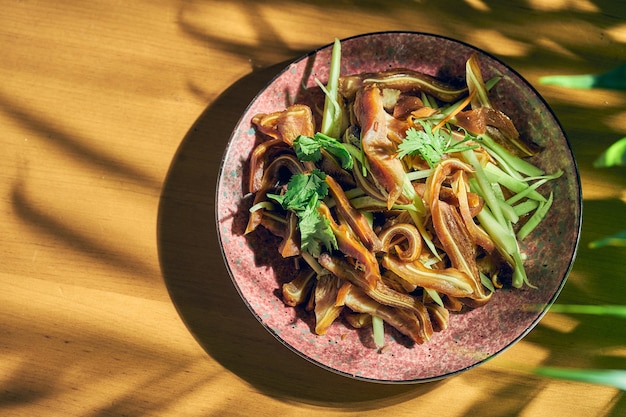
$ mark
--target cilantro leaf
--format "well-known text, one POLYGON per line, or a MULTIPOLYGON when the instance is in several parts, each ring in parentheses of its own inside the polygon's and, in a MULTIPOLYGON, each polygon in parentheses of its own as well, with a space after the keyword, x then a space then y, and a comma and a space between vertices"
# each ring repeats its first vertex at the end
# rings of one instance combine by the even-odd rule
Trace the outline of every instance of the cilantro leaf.
POLYGON ((442 152, 441 140, 439 135, 430 134, 425 130, 418 130, 414 128, 409 128, 406 133, 406 137, 398 146, 398 158, 402 158, 408 155, 419 155, 432 167, 441 160, 442 152))
POLYGON ((313 138, 304 135, 300 135, 294 140, 293 145, 297 156, 299 160, 304 161, 311 161, 316 162, 320 160, 322 156, 321 153, 321 147, 320 143, 313 138))
POLYGON ((334 138, 318 132, 312 137, 301 135, 294 140, 293 146, 296 152, 297 157, 302 161, 311 161, 316 162, 321 159, 321 149, 324 149, 337 158, 344 169, 351 169, 353 165, 353 159, 349 152, 343 144, 334 138))
POLYGON ((316 258, 320 255, 322 245, 330 250, 337 249, 337 243, 336 238, 330 227, 329 220, 319 214, 317 209, 317 205, 318 200, 312 200, 303 212, 297 212, 299 219, 298 226, 300 230, 301 238, 301 250, 307 251, 316 258))
POLYGON ((268 194, 269 197, 280 203, 285 210, 292 210, 296 212, 304 210, 312 199, 321 200, 328 194, 328 186, 325 181, 325 173, 319 170, 314 170, 309 174, 295 174, 291 177, 287 187, 286 193, 282 195, 268 194))
POLYGON ((408 128, 405 139, 398 145, 398 152, 397 157, 402 158, 408 155, 419 155, 428 163, 431 168, 442 159, 446 153, 455 152, 459 152, 476 148, 479 145, 473 146, 460 146, 465 142, 471 138, 467 136, 464 140, 458 142, 454 142, 450 131, 447 136, 442 133, 442 129, 437 129, 433 132, 433 126, 428 122, 419 120, 418 122, 422 125, 422 130, 418 130, 414 128, 408 128))
POLYGON ((319 170, 314 170, 310 173, 294 174, 287 185, 287 191, 282 195, 270 194, 266 196, 280 203, 285 210, 292 210, 298 217, 298 227, 300 231, 301 243, 301 249, 308 252, 316 258, 320 255, 322 245, 331 250, 337 248, 336 238, 330 228, 328 220, 321 216, 317 209, 321 200, 328 194, 328 186, 325 181, 326 174, 319 170))

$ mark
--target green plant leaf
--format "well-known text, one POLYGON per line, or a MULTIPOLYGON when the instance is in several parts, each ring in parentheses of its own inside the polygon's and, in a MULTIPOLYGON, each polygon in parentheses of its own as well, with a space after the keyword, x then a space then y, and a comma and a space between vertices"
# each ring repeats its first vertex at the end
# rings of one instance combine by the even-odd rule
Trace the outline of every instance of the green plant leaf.
POLYGON ((626 318, 626 305, 589 305, 567 304, 553 304, 550 308, 550 312, 570 314, 584 314, 606 316, 612 316, 622 318, 626 318))
POLYGON ((553 75, 541 77, 539 81, 541 84, 583 89, 601 88, 619 90, 626 90, 626 64, 621 65, 603 73, 597 74, 567 75, 553 75))
POLYGON ((619 232, 610 236, 595 240, 589 243, 589 248, 596 248, 609 246, 618 247, 626 247, 626 230, 619 232))
POLYGON ((318 162, 322 157, 321 150, 324 149, 336 158, 344 169, 351 169, 353 165, 353 160, 350 153, 344 144, 333 138, 318 132, 312 137, 301 135, 296 138, 293 143, 293 147, 299 160, 304 161, 309 161, 318 162))
POLYGON ((536 367, 531 370, 534 374, 546 377, 597 384, 615 387, 621 390, 626 390, 626 370, 610 370, 588 369, 578 369, 551 367, 536 367))
POLYGON ((594 167, 599 168, 615 166, 626 166, 626 137, 621 138, 621 139, 614 143, 599 156, 594 162, 594 167))

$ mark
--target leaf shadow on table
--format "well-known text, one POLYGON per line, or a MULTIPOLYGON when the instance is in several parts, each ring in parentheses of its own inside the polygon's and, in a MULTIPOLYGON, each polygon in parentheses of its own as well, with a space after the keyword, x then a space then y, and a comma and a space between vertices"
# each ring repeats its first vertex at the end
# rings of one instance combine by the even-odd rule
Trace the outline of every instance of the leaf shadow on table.
POLYGON ((262 70, 255 71, 236 82, 213 102, 198 119, 182 142, 172 162, 164 185, 159 208, 158 231, 159 254, 163 276, 172 300, 189 330, 209 355, 224 367, 266 394, 288 401, 296 401, 316 405, 335 406, 348 404, 351 409, 378 408, 426 393, 444 382, 436 382, 416 385, 378 384, 354 380, 323 369, 301 358, 270 335, 254 317, 244 303, 233 285, 223 261, 216 232, 214 197, 220 161, 230 135, 238 119, 254 96, 286 64, 282 63, 262 70))
MULTIPOLYGON (((212 28, 195 7, 206 3, 189 0, 183 2, 179 23, 183 32, 195 40, 216 45, 222 53, 232 54, 251 63, 258 70, 234 84, 213 102, 200 117, 184 139, 172 163, 162 194, 159 221, 159 249, 163 274, 173 301, 192 334, 209 355, 227 369, 266 394, 283 400, 355 410, 379 408, 422 395, 447 383, 442 382, 419 385, 381 385, 352 380, 326 371, 302 359, 271 336, 250 313, 232 284, 220 253, 215 225, 214 200, 217 173, 210 170, 218 165, 231 131, 248 102, 284 64, 262 69, 265 63, 293 55, 296 51, 280 38, 280 31, 265 22, 258 10, 260 2, 245 1, 237 6, 246 11, 257 38, 237 37, 230 39, 212 28)), ((566 52, 555 61, 554 50, 539 45, 533 30, 523 29, 527 23, 534 22, 534 28, 544 28, 544 33, 558 35, 572 22, 593 25, 596 14, 577 10, 536 11, 525 2, 500 3, 487 1, 489 13, 468 8, 467 4, 456 5, 452 14, 439 2, 420 4, 420 8, 410 9, 405 2, 362 2, 359 7, 338 3, 325 2, 331 10, 354 8, 357 15, 376 14, 376 7, 381 7, 392 16, 402 18, 385 29, 437 31, 459 37, 468 31, 464 26, 482 27, 495 17, 502 21, 502 39, 511 41, 507 45, 521 46, 522 52, 504 54, 505 62, 517 68, 546 67, 561 71, 590 70, 596 61, 620 47, 617 43, 605 43, 611 50, 599 48, 594 43, 559 37, 551 44, 566 52)), ((486 414, 494 415, 494 404, 490 399, 498 397, 516 398, 515 409, 502 410, 498 415, 515 415, 548 383, 542 380, 532 389, 519 382, 527 378, 523 375, 513 378, 496 372, 480 369, 482 379, 500 382, 498 392, 486 390, 480 406, 486 414)), ((596 1, 597 9, 609 15, 617 15, 615 3, 596 1)), ((581 110, 561 104, 560 109, 567 116, 581 110)), ((351 34, 357 29, 347 26, 336 34, 351 34)), ((475 408, 466 415, 481 414, 475 408)), ((564 344, 572 340, 564 336, 564 344)), ((472 41, 484 39, 475 36, 472 41)))

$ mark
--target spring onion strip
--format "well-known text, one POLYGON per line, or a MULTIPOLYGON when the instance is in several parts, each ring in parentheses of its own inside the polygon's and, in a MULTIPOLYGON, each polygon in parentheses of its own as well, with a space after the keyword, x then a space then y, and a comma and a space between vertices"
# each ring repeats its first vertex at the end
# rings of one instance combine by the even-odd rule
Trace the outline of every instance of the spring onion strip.
POLYGON ((563 174, 563 170, 559 170, 554 173, 555 174, 548 175, 544 175, 533 177, 529 177, 525 178, 525 180, 530 182, 540 180, 546 179, 551 180, 558 178, 563 174))
POLYGON ((475 170, 475 176, 478 188, 487 205, 492 211, 496 221, 501 224, 504 224, 505 220, 503 215, 497 198, 494 193, 490 182, 485 174, 482 166, 478 160, 474 152, 470 150, 462 152, 463 158, 471 164, 475 170))
POLYGON ((413 181, 425 179, 429 177, 432 173, 432 169, 423 169, 425 170, 412 171, 407 173, 407 178, 411 181, 413 181))
POLYGON ((365 193, 360 187, 356 187, 356 188, 349 190, 348 190, 344 192, 347 198, 349 199, 365 195, 365 193))
POLYGON ((375 344, 379 349, 384 347, 384 323, 383 319, 376 315, 372 315, 372 323, 373 337, 375 344))
POLYGON ((261 209, 270 210, 268 211, 273 211, 275 208, 274 204, 273 204, 269 201, 262 201, 250 207, 249 212, 252 213, 257 211, 261 209))
POLYGON ((499 76, 495 76, 485 82, 485 87, 487 91, 489 91, 500 81, 502 77, 499 76))
MULTIPOLYGON (((525 190, 514 195, 505 201, 512 205, 524 198, 527 198, 528 194, 535 190, 550 180, 552 176, 549 176, 537 181, 530 186, 525 190)), ((560 173, 557 173, 555 178, 559 178, 557 177, 560 176, 560 173)))
POLYGON ((523 159, 511 154, 488 135, 482 134, 476 138, 484 145, 486 149, 490 150, 506 161, 506 163, 519 172, 528 176, 539 176, 545 173, 539 168, 523 159))
POLYGON ((524 257, 519 250, 519 246, 513 254, 513 258, 515 262, 515 268, 513 272, 512 283, 513 287, 520 288, 524 285, 526 285, 531 288, 536 289, 538 288, 530 282, 526 274, 525 268, 523 266, 524 261, 524 257))
POLYGON ((553 202, 553 193, 551 193, 546 203, 540 203, 539 207, 520 229, 517 234, 517 239, 522 240, 530 234, 538 225, 543 219, 546 215, 553 202))
POLYGON ((498 164, 497 166, 500 170, 508 175, 514 179, 518 181, 523 181, 524 177, 514 168, 508 163, 506 159, 503 158, 498 154, 486 147, 483 147, 491 157, 496 160, 498 164))
POLYGON ((436 108, 436 105, 432 104, 430 99, 427 94, 422 92, 421 97, 421 99, 425 107, 436 108))
MULTIPOLYGON (((498 183, 516 194, 526 190, 529 188, 528 182, 528 178, 521 180, 514 178, 492 163, 488 163, 484 168, 485 173, 489 181, 498 183)), ((545 202, 546 198, 535 190, 530 190, 527 198, 543 202, 545 202)))
POLYGON ((505 219, 514 224, 518 222, 519 221, 519 217, 515 211, 515 210, 511 205, 504 201, 500 201, 500 207, 505 219))
POLYGON ((367 171, 369 167, 367 159, 362 150, 352 144, 347 142, 343 142, 343 144, 346 149, 354 159, 361 163, 362 171, 362 176, 365 177, 367 176, 367 171))
POLYGON ((482 107, 486 107, 490 108, 492 107, 488 96, 486 87, 476 61, 475 59, 469 58, 466 63, 466 80, 469 90, 472 91, 472 87, 474 87, 474 91, 476 91, 476 98, 482 107), (474 62, 476 65, 477 72, 473 71, 474 62))
POLYGON ((522 216, 529 213, 534 210, 539 206, 540 202, 539 202, 535 200, 528 199, 520 203, 513 206, 512 206, 514 211, 516 215, 521 217, 522 216))
POLYGON ((431 258, 430 257, 426 258, 420 258, 420 262, 426 267, 430 268, 437 263, 441 261, 440 260, 435 258, 431 258))
POLYGON ((337 100, 338 90, 338 82, 340 74, 341 62, 341 42, 336 38, 332 49, 328 82, 326 87, 320 85, 326 96, 325 101, 324 110, 320 132, 332 137, 339 137, 342 112, 337 100))
POLYGON ((483 273, 481 272, 479 273, 480 275, 481 283, 491 292, 495 292, 495 288, 490 278, 483 273))
MULTIPOLYGON (((357 187, 343 192, 349 200, 352 200, 365 196, 366 192, 359 187, 357 187)), ((336 202, 332 197, 328 196, 324 199, 326 204, 329 208, 332 208, 336 206, 336 202)))
POLYGON ((487 207, 484 207, 476 216, 482 226, 492 239, 496 245, 499 251, 509 262, 514 267, 512 284, 515 288, 519 288, 524 284, 529 286, 535 288, 528 280, 523 263, 523 258, 518 245, 515 235, 509 222, 499 223, 487 207))
POLYGON ((405 174, 403 186, 403 194, 413 202, 414 210, 422 217, 426 215, 426 208, 422 199, 416 192, 409 178, 405 174))
MULTIPOLYGON (((362 195, 350 199, 351 205, 356 209, 361 210, 367 207, 374 207, 382 209, 386 209, 387 205, 385 201, 378 200, 368 195, 362 195)), ((395 204, 392 206, 392 210, 398 210, 415 211, 416 209, 414 205, 410 204, 395 204)))
POLYGON ((321 275, 328 274, 329 272, 323 268, 311 254, 306 251, 301 251, 301 255, 302 257, 305 261, 315 272, 318 276, 321 275))
MULTIPOLYGON (((501 219, 499 220, 493 215, 488 206, 484 206, 476 217, 483 228, 493 240, 499 252, 508 262, 513 268, 513 284, 516 288, 520 288, 523 283, 528 281, 526 275, 522 258, 513 228, 512 223, 504 217, 500 204, 500 200, 492 193, 496 207, 500 213, 501 219)), ((479 192, 478 182, 472 178, 469 185, 479 192)))
POLYGON ((501 250, 502 254, 512 260, 511 253, 516 252, 517 243, 514 236, 496 220, 492 213, 485 207, 484 207, 476 216, 480 223, 480 224, 494 241, 494 242, 501 250))
POLYGON ((423 288, 426 292, 432 299, 435 303, 442 307, 445 307, 443 301, 440 296, 438 292, 432 289, 427 288, 423 288))

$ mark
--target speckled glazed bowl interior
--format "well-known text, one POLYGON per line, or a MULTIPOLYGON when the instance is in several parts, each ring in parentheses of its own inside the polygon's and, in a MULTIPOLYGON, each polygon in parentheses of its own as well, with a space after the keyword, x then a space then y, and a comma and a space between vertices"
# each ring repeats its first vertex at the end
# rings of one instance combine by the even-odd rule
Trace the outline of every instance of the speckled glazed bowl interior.
POLYGON ((392 383, 406 383, 432 381, 462 372, 480 364, 514 344, 533 328, 557 297, 564 284, 575 255, 580 230, 581 208, 580 180, 573 155, 562 129, 544 100, 519 74, 495 58, 467 44, 447 38, 422 33, 386 32, 358 36, 342 40, 342 75, 377 71, 397 67, 404 67, 424 72, 449 82, 459 82, 465 78, 465 62, 472 53, 477 52, 485 80, 497 75, 503 78, 491 92, 492 101, 514 121, 521 135, 531 138, 545 149, 531 161, 548 172, 563 170, 564 176, 546 186, 554 192, 554 203, 547 217, 536 231, 524 241, 521 249, 527 256, 526 267, 529 278, 538 288, 500 289, 486 306, 461 314, 451 314, 449 329, 435 334, 427 344, 412 345, 387 333, 387 349, 380 353, 373 347, 370 329, 358 331, 337 320, 324 337, 313 334, 314 317, 302 309, 284 306, 279 287, 294 277, 293 260, 283 260, 277 251, 278 241, 261 228, 248 236, 244 234, 252 199, 245 195, 249 156, 257 141, 250 119, 256 114, 281 110, 295 102, 309 103, 317 96, 315 78, 326 82, 332 45, 327 45, 291 63, 252 101, 235 128, 225 153, 217 185, 216 202, 217 230, 225 261, 235 286, 250 309, 263 326, 281 342, 305 358, 331 371, 362 380, 392 383))

